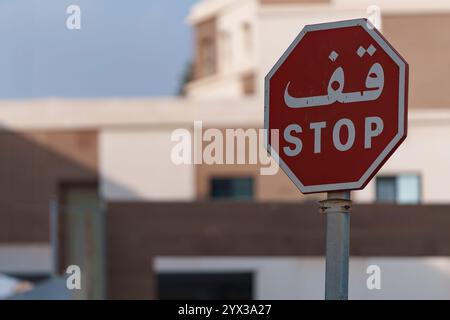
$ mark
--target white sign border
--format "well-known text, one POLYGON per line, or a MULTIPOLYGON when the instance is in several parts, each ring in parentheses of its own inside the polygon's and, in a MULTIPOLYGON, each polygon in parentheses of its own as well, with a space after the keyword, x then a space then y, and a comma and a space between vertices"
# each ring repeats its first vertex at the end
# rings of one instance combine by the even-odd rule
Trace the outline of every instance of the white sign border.
POLYGON ((265 143, 266 149, 283 170, 302 193, 312 193, 334 191, 361 189, 377 168, 386 158, 401 140, 404 136, 405 132, 405 100, 406 64, 393 49, 375 30, 374 26, 366 19, 355 19, 328 23, 323 23, 305 26, 300 33, 271 70, 265 78, 265 87, 264 126, 266 130, 265 143), (270 91, 270 81, 273 76, 300 42, 307 32, 311 31, 326 30, 354 26, 361 26, 384 50, 398 66, 400 71, 399 84, 398 123, 398 130, 397 134, 371 165, 358 181, 332 184, 305 186, 290 169, 287 165, 279 156, 276 150, 268 143, 270 134, 269 125, 270 91))

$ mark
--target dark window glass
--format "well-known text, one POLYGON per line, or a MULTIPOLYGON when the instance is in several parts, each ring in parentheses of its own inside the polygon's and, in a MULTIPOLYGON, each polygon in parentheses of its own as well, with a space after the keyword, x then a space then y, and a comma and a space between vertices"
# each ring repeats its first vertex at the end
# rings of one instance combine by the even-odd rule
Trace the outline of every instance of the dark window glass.
POLYGON ((161 273, 157 275, 157 284, 158 298, 162 300, 249 300, 253 299, 252 286, 253 288, 253 278, 251 273, 161 273))
POLYGON ((253 199, 253 178, 213 178, 211 182, 211 197, 217 199, 253 199))
POLYGON ((417 204, 421 202, 421 179, 419 175, 405 174, 407 175, 402 175, 387 177, 377 177, 376 182, 376 190, 377 202, 387 203, 408 204, 417 204))
POLYGON ((376 182, 376 192, 377 202, 388 203, 395 203, 397 198, 396 178, 394 177, 377 177, 376 182))
POLYGON ((202 76, 207 77, 205 76, 210 76, 215 74, 215 62, 216 64, 215 58, 215 54, 214 43, 209 39, 204 39, 201 43, 202 68, 202 76))

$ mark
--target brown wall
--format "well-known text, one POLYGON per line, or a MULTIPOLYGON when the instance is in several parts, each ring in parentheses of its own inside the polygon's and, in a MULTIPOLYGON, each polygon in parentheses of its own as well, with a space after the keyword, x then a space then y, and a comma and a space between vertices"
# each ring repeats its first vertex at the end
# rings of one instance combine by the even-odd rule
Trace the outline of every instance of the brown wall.
POLYGON ((383 34, 408 62, 410 67, 410 88, 409 92, 410 101, 409 105, 413 108, 448 108, 450 105, 450 96, 448 92, 450 89, 450 78, 447 76, 450 71, 450 14, 431 14, 429 15, 387 15, 383 16, 382 23, 383 34))
POLYGON ((62 182, 79 181, 91 181, 97 179, 97 133, 93 131, 82 131, 62 132, 56 131, 46 132, 40 131, 21 133, 2 131, 0 135, 0 149, 2 153, 0 160, 0 242, 49 242, 49 204, 51 199, 58 199, 58 187, 62 182))
MULTIPOLYGON (((131 299, 149 299, 156 298, 152 259, 156 256, 324 256, 324 216, 318 213, 318 205, 287 203, 282 204, 219 202, 200 202, 198 203, 109 203, 107 215, 107 259, 108 297, 114 299, 122 298, 131 299)), ((353 210, 351 224, 351 256, 450 256, 450 206, 405 206, 383 205, 356 205, 353 210)))

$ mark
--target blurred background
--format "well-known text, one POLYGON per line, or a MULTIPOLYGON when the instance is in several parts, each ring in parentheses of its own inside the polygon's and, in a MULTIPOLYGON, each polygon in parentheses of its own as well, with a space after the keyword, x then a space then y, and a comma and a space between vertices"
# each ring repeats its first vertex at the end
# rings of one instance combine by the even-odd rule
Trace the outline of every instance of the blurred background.
POLYGON ((0 235, 0 299, 322 299, 324 291, 324 219, 318 212, 318 202, 324 195, 303 196, 281 170, 274 176, 259 175, 262 164, 221 165, 197 164, 176 165, 171 161, 173 131, 181 128, 194 133, 194 121, 202 121, 203 129, 263 128, 263 79, 305 24, 368 17, 410 64, 409 123, 408 139, 364 190, 351 193, 354 203, 351 228, 350 299, 450 299, 450 79, 450 2, 446 0, 203 0, 99 1, 77 0, 1 0, 0 5, 0 235), (381 268, 381 290, 367 288, 367 268, 373 264, 381 268), (81 290, 71 290, 66 286, 71 264, 81 267, 81 290))

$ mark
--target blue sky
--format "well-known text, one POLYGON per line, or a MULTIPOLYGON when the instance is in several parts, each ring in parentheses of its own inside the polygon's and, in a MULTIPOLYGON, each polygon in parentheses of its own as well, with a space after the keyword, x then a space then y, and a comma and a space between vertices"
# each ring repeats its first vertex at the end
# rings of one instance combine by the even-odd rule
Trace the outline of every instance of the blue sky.
POLYGON ((192 49, 191 30, 184 20, 190 8, 197 0, 39 0, 0 0, 0 98, 29 98, 54 96, 65 97, 167 96, 176 94, 185 67, 191 59, 192 49), (81 9, 81 30, 67 30, 66 25, 67 14, 65 9, 72 4, 79 5, 81 9))

